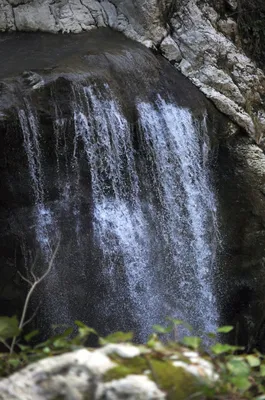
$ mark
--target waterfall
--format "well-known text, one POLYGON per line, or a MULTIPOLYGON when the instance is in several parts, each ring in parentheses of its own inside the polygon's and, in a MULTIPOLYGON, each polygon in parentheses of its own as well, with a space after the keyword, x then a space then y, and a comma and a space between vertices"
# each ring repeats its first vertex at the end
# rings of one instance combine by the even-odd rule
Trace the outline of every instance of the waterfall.
POLYGON ((50 239, 54 237, 54 232, 52 232, 54 228, 52 221, 51 210, 45 206, 44 197, 44 188, 43 179, 44 181, 42 166, 42 157, 40 143, 40 130, 37 116, 28 101, 25 99, 25 108, 18 111, 19 120, 22 130, 24 142, 24 147, 27 155, 29 172, 32 184, 35 206, 34 212, 36 220, 36 231, 37 241, 40 245, 41 249, 45 253, 47 261, 51 257, 52 251, 50 239))
MULTIPOLYGON (((83 88, 84 105, 75 104, 74 113, 76 140, 82 139, 92 175, 92 189, 94 204, 94 228, 95 236, 103 253, 104 259, 104 265, 103 274, 113 288, 119 291, 119 287, 115 287, 118 273, 124 273, 129 297, 134 307, 134 312, 140 321, 141 333, 147 335, 147 329, 159 318, 159 305, 161 300, 155 278, 155 272, 152 267, 151 260, 151 247, 148 222, 144 215, 140 193, 139 181, 141 178, 138 173, 134 154, 133 141, 129 126, 122 114, 118 105, 111 97, 108 88, 105 88, 109 96, 106 100, 92 88, 83 88), (89 116, 93 115, 92 122, 89 116)), ((110 301, 107 308, 117 306, 110 301)), ((108 312, 105 306, 101 313, 108 312)), ((120 297, 119 301, 126 301, 120 297)))
MULTIPOLYGON (((156 108, 149 104, 141 103, 138 106, 143 137, 142 146, 146 148, 146 154, 152 154, 152 169, 151 176, 156 178, 151 191, 156 193, 162 208, 158 212, 152 208, 150 218, 160 229, 161 234, 159 238, 166 246, 165 254, 169 255, 168 260, 170 267, 166 273, 162 270, 168 267, 163 259, 159 269, 163 271, 160 275, 160 280, 165 281, 163 290, 168 296, 168 315, 176 314, 204 331, 213 331, 216 325, 217 316, 212 281, 215 264, 215 249, 218 232, 217 223, 215 198, 210 182, 209 172, 204 161, 203 147, 201 144, 200 125, 193 120, 191 113, 159 98, 156 103, 156 108)), ((150 196, 148 203, 153 204, 150 196)), ((205 135, 206 126, 203 125, 205 135)))
MULTIPOLYGON (((56 212, 46 204, 45 193, 46 178, 44 165, 50 159, 41 146, 41 129, 36 111, 27 101, 25 108, 18 111, 28 162, 28 168, 36 203, 36 240, 42 252, 60 235, 64 235, 60 230, 59 215, 67 216, 74 224, 71 232, 81 252, 82 246, 86 247, 88 221, 83 221, 82 205, 85 201, 81 185, 81 171, 84 165, 83 154, 90 176, 91 194, 93 245, 102 255, 101 263, 97 267, 100 278, 106 284, 107 290, 100 297, 99 311, 103 321, 112 312, 119 321, 125 317, 124 304, 132 311, 141 341, 145 339, 155 323, 163 323, 166 315, 183 319, 195 326, 196 330, 211 331, 215 327, 217 318, 216 303, 213 293, 213 278, 216 261, 217 222, 215 197, 211 182, 207 156, 209 152, 206 115, 202 121, 196 120, 188 109, 180 108, 168 96, 164 98, 158 95, 155 101, 149 102, 138 99, 135 111, 138 120, 135 124, 129 123, 118 101, 107 84, 100 89, 95 85, 74 85, 70 115, 66 118, 61 116, 55 100, 55 120, 53 124, 55 143, 57 183, 59 194, 56 204, 56 212), (66 139, 69 125, 74 132, 66 139)), ((62 300, 59 305, 50 279, 46 287, 47 295, 59 315, 62 300)), ((85 261, 75 275, 89 280, 89 260, 85 261)), ((68 298, 69 305, 64 301, 65 310, 71 308, 71 294, 68 298)), ((90 294, 86 292, 86 284, 83 280, 85 299, 90 294)), ((55 265, 52 281, 56 277, 57 265, 55 265)), ((62 275, 57 275, 57 283, 63 279, 62 275)), ((55 311, 52 316, 56 323, 55 311)))

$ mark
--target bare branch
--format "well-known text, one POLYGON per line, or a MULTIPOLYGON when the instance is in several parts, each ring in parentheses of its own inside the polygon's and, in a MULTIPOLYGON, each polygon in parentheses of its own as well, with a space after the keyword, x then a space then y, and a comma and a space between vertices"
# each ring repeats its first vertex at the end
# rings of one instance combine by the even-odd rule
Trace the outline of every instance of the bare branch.
POLYGON ((23 328, 27 325, 34 319, 37 314, 37 312, 38 312, 42 302, 41 301, 30 318, 24 322, 23 327, 23 328))
POLYGON ((32 285, 32 282, 25 277, 20 273, 20 271, 17 272, 17 273, 21 278, 23 280, 29 284, 30 285, 32 285))
MULTIPOLYGON (((25 319, 29 304, 31 298, 36 288, 47 276, 51 270, 58 251, 59 249, 60 243, 60 239, 53 253, 50 261, 46 270, 43 275, 39 278, 38 278, 32 283, 33 282, 30 283, 31 287, 28 293, 24 304, 19 326, 20 331, 25 325, 25 319)), ((14 345, 15 347, 17 336, 13 337, 12 342, 10 348, 10 354, 12 354, 14 350, 14 345)), ((29 282, 31 281, 26 280, 29 282)))
POLYGON ((59 240, 58 243, 53 254, 48 266, 48 267, 45 273, 40 277, 36 283, 37 285, 43 281, 49 273, 51 270, 55 259, 58 251, 59 250, 60 242, 59 240))
POLYGON ((37 278, 34 272, 35 266, 36 268, 37 260, 37 255, 36 255, 33 263, 30 269, 30 272, 35 282, 36 280, 37 282, 37 278))

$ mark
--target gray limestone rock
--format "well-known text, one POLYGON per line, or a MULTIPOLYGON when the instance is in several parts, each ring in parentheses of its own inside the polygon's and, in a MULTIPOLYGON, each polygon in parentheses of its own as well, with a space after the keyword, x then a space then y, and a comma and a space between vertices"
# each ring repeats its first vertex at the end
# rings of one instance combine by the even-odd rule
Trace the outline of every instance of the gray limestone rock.
POLYGON ((169 61, 173 61, 177 62, 181 61, 182 57, 180 50, 178 46, 171 36, 168 36, 161 42, 160 47, 160 48, 164 57, 168 59, 169 61))
MULTIPOLYGON (((261 99, 265 97, 265 77, 262 71, 236 46, 237 26, 232 17, 225 20, 220 19, 218 13, 206 2, 200 2, 196 0, 180 0, 176 2, 165 0, 159 3, 155 0, 147 0, 143 2, 139 0, 103 0, 0 0, 0 31, 19 30, 23 31, 76 32, 87 31, 97 27, 108 26, 123 33, 130 38, 142 43, 148 47, 159 47, 165 58, 174 63, 178 63, 182 60, 179 66, 180 71, 186 76, 224 113, 243 128, 259 143, 265 131, 265 110, 261 99), (171 35, 168 34, 170 26, 171 35)), ((229 6, 234 11, 237 7, 237 0, 226 0, 229 6)))
POLYGON ((98 390, 96 394, 96 400, 125 400, 123 399, 132 400, 162 400, 166 399, 165 394, 159 390, 156 384, 148 379, 148 377, 139 375, 128 375, 126 378, 112 381, 107 383, 103 383, 99 385, 98 390))
POLYGON ((263 72, 246 56, 235 45, 230 39, 216 30, 209 19, 207 19, 206 5, 200 9, 199 4, 196 0, 192 0, 180 7, 171 22, 173 29, 173 39, 179 46, 183 59, 179 67, 180 71, 192 81, 208 98, 212 100, 218 109, 227 115, 235 122, 244 129, 258 142, 265 131, 264 116, 264 105, 260 102, 259 97, 263 97, 265 93, 265 78, 263 72))
POLYGON ((87 392, 93 393, 96 383, 105 372, 114 366, 108 357, 99 352, 91 352, 84 349, 75 352, 65 354, 57 357, 47 358, 29 366, 21 371, 0 382, 0 400, 40 400, 53 399, 57 397, 68 399, 83 399, 84 394, 87 392))
POLYGON ((14 20, 13 9, 12 7, 7 0, 1 0, 0 3, 0 32, 3 31, 11 31, 16 30, 16 28, 14 20))
MULTIPOLYGON (((147 374, 129 374, 123 378, 105 381, 106 373, 118 364, 113 363, 108 356, 116 354, 124 360, 139 356, 143 352, 151 352, 148 348, 144 349, 128 344, 110 344, 97 350, 89 351, 84 349, 54 357, 49 357, 32 364, 7 378, 0 380, 0 400, 52 400, 56 399, 75 400, 86 400, 90 399, 101 400, 162 400, 166 399, 166 393, 160 389, 154 381, 149 379, 150 371, 146 371, 147 374)), ((202 382, 208 384, 216 380, 218 376, 214 371, 212 364, 199 356, 196 352, 187 351, 183 354, 189 362, 178 361, 179 357, 177 353, 170 360, 175 367, 176 375, 184 376, 194 383, 194 387, 202 382)), ((183 385, 183 380, 175 380, 179 384, 183 385)))
POLYGON ((54 17, 49 6, 49 0, 36 0, 35 2, 23 4, 18 6, 14 8, 14 12, 16 29, 22 31, 46 31, 54 33, 59 30, 54 17))

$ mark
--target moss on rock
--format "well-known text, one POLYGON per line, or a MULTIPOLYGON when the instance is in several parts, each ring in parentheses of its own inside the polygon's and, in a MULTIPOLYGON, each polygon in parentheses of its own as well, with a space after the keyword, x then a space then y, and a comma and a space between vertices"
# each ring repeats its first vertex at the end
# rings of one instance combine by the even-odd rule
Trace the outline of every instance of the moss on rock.
POLYGON ((154 381, 161 390, 167 392, 167 399, 172 400, 182 400, 187 399, 190 395, 194 395, 194 393, 198 393, 198 399, 201 394, 202 387, 202 383, 194 376, 181 367, 175 367, 170 360, 157 358, 149 355, 144 355, 128 359, 124 359, 115 357, 115 361, 117 366, 106 372, 104 379, 105 382, 121 379, 129 375, 140 375, 144 374, 154 381))

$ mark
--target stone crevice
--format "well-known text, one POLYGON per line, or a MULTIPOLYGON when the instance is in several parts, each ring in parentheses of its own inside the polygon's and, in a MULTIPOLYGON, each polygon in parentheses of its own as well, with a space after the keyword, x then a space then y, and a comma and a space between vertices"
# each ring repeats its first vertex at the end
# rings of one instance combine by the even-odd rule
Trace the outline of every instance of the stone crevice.
POLYGON ((89 11, 94 21, 95 27, 99 27, 98 22, 94 15, 94 14, 89 7, 85 4, 84 4, 83 0, 80 0, 80 2, 84 7, 85 8, 89 11))

